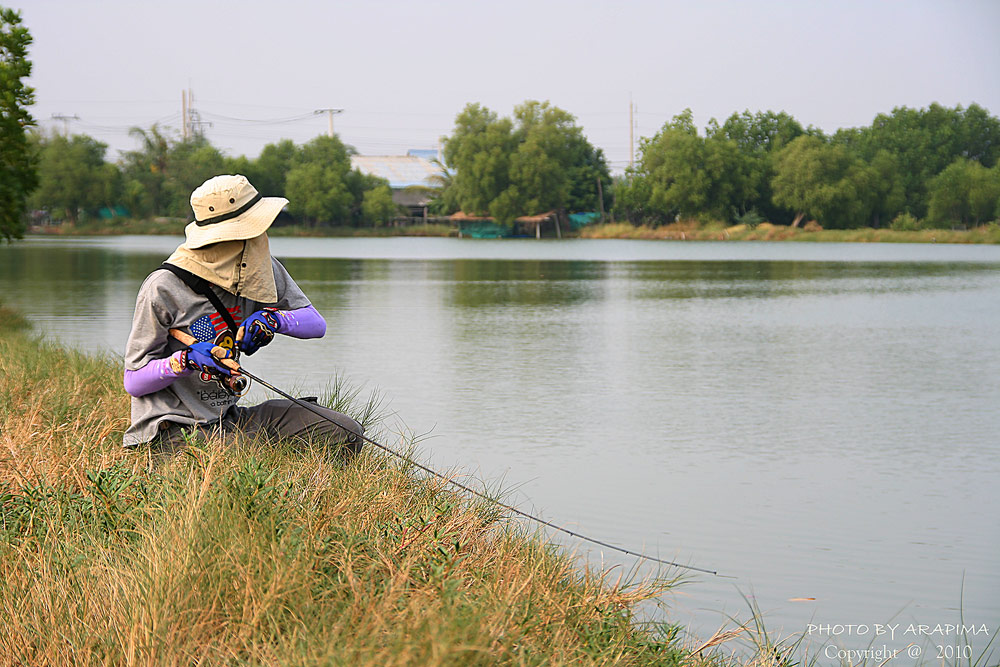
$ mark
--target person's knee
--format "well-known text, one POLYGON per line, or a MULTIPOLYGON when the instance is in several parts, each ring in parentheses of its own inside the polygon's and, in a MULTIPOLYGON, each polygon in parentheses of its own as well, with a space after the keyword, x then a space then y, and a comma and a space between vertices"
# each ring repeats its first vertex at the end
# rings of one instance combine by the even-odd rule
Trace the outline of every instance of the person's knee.
POLYGON ((363 437, 364 433, 364 427, 353 419, 347 418, 350 424, 344 424, 350 428, 345 429, 347 432, 342 443, 348 456, 354 456, 360 453, 364 443, 363 437))
POLYGON ((364 427, 351 417, 328 408, 317 404, 317 409, 323 416, 318 415, 309 411, 312 418, 306 430, 308 440, 315 442, 321 441, 328 446, 341 446, 349 457, 360 453, 363 443, 364 427))
POLYGON ((343 446, 349 457, 360 453, 363 445, 363 441, 364 427, 355 420, 346 415, 330 410, 331 416, 335 416, 335 421, 338 428, 331 433, 331 444, 335 444, 343 446))

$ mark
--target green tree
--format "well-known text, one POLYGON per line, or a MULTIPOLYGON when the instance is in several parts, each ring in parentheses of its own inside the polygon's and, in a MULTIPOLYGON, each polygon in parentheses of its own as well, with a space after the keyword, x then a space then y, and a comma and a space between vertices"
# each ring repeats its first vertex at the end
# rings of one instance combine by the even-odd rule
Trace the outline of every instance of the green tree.
POLYGON ((300 157, 300 150, 290 139, 284 139, 277 143, 265 145, 259 156, 253 163, 248 173, 244 173, 260 192, 266 196, 286 196, 286 178, 288 173, 300 157))
POLYGON ((165 176, 166 208, 165 213, 170 216, 191 218, 193 214, 190 204, 190 194, 199 186, 208 179, 225 172, 226 160, 219 150, 204 137, 198 135, 185 141, 171 143, 168 150, 166 160, 167 167, 165 176))
POLYGON ((500 222, 510 224, 517 216, 542 213, 551 210, 598 210, 598 179, 609 184, 610 177, 603 153, 588 142, 571 114, 546 102, 528 101, 515 108, 513 119, 498 117, 496 113, 477 104, 469 104, 457 117, 453 133, 444 139, 444 157, 449 169, 450 183, 441 197, 470 214, 492 216, 500 222))
POLYGON ((39 143, 39 185, 29 200, 33 207, 49 209, 54 218, 77 222, 79 212, 114 205, 117 201, 118 172, 116 167, 105 162, 106 145, 86 135, 75 135, 69 138, 56 135, 50 138, 43 138, 39 143))
POLYGON ((342 177, 333 169, 318 163, 308 163, 294 167, 287 176, 286 185, 287 196, 290 201, 289 207, 292 214, 316 225, 320 223, 343 223, 349 220, 353 199, 342 177))
POLYGON ((351 173, 349 149, 336 137, 320 136, 305 144, 299 152, 294 165, 287 174, 285 184, 286 197, 290 200, 289 208, 291 213, 315 224, 324 223, 347 223, 351 221, 356 198, 350 187, 351 173))
POLYGON ((775 174, 772 184, 776 204, 797 211, 793 226, 806 216, 813 217, 826 227, 843 228, 863 226, 869 219, 873 194, 871 183, 875 176, 871 168, 841 144, 830 144, 815 136, 803 135, 794 140, 777 154, 775 162, 775 174))
POLYGON ((739 114, 733 113, 718 130, 726 137, 735 142, 741 151, 746 154, 762 155, 778 151, 793 140, 806 132, 798 121, 785 112, 761 111, 754 113, 747 110, 739 114))
POLYGON ((129 132, 140 144, 138 149, 125 153, 123 166, 124 196, 127 206, 133 214, 141 216, 167 216, 191 219, 192 213, 189 202, 191 192, 207 179, 225 172, 230 164, 218 149, 203 136, 197 135, 186 140, 179 140, 163 132, 156 124, 147 130, 136 127, 129 132))
POLYGON ((382 184, 368 190, 364 191, 361 210, 364 219, 376 225, 383 225, 391 220, 398 212, 398 208, 392 199, 391 189, 388 185, 382 184))
POLYGON ((959 158, 974 160, 986 167, 992 167, 1000 158, 1000 120, 992 116, 983 108, 973 103, 966 110, 960 106, 950 109, 935 103, 924 109, 897 107, 889 114, 878 114, 870 127, 840 131, 834 135, 834 142, 844 144, 869 164, 881 150, 896 158, 904 192, 904 207, 921 218, 926 214, 929 204, 929 185, 932 179, 959 158))
POLYGON ((905 204, 905 190, 898 158, 887 151, 881 150, 871 159, 861 176, 864 182, 859 185, 859 191, 867 195, 871 227, 878 228, 892 220, 903 211, 905 204))
POLYGON ((740 214, 755 210, 768 220, 792 219, 792 212, 775 205, 771 185, 774 175, 774 157, 783 147, 802 134, 817 132, 811 129, 807 131, 791 116, 785 112, 759 111, 755 113, 746 110, 739 114, 733 113, 720 127, 711 123, 708 132, 710 138, 723 137, 735 143, 743 159, 743 166, 746 182, 743 191, 745 199, 734 206, 740 214))
POLYGON ((124 194, 126 205, 133 214, 139 216, 165 215, 170 207, 171 192, 167 182, 168 176, 168 160, 171 144, 170 138, 155 124, 148 130, 133 126, 129 134, 140 142, 140 147, 136 150, 125 153, 123 166, 124 194))
POLYGON ((492 204, 510 185, 510 157, 516 147, 516 141, 513 136, 513 123, 508 119, 501 119, 493 112, 477 104, 470 104, 457 116, 453 133, 444 139, 444 156, 446 164, 454 171, 453 184, 456 202, 467 213, 477 215, 488 215, 492 204))
POLYGON ((457 191, 454 187, 454 174, 440 160, 434 159, 430 161, 437 166, 439 171, 428 179, 437 194, 431 201, 428 207, 430 213, 434 215, 450 215, 461 209, 457 199, 457 191))
POLYGON ((958 225, 967 226, 977 225, 994 219, 1000 215, 1000 164, 989 170, 976 161, 965 158, 958 158, 931 181, 928 188, 929 194, 928 220, 936 226, 945 227, 958 225))
POLYGON ((1000 221, 1000 162, 989 169, 981 169, 970 190, 970 206, 976 224, 992 221, 1000 221))
POLYGON ((24 80, 31 74, 31 64, 27 57, 27 48, 33 42, 29 31, 21 25, 20 13, 11 9, 0 7, 0 236, 8 241, 22 236, 24 229, 23 216, 26 210, 27 198, 37 183, 36 160, 29 148, 27 129, 35 123, 27 109, 34 101, 34 90, 24 84, 24 80))
POLYGON ((740 151, 738 143, 727 137, 713 121, 707 138, 699 136, 689 108, 663 127, 654 137, 641 140, 639 161, 634 171, 635 180, 622 193, 628 201, 636 202, 642 194, 649 198, 642 202, 642 221, 655 224, 669 223, 679 218, 695 218, 728 219, 733 211, 746 212, 758 198, 753 159, 740 151))
POLYGON ((599 209, 597 180, 608 182, 610 177, 603 151, 591 145, 571 114, 546 102, 528 101, 514 109, 515 128, 514 137, 518 145, 511 161, 510 179, 519 196, 518 208, 527 213, 539 213, 551 210, 594 211, 599 209))

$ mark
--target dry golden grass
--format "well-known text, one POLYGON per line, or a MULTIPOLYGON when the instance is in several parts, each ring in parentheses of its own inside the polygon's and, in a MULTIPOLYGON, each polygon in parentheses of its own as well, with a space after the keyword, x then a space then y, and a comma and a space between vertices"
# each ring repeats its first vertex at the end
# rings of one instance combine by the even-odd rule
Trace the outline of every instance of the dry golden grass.
POLYGON ((494 504, 457 495, 437 481, 418 480, 406 467, 370 451, 345 466, 330 452, 244 438, 194 444, 187 454, 159 470, 149 472, 145 456, 119 446, 129 413, 116 360, 90 357, 37 341, 7 328, 0 337, 0 665, 63 665, 318 664, 383 665, 677 665, 691 656, 670 625, 641 626, 635 622, 636 604, 656 597, 675 583, 672 578, 612 582, 606 573, 591 571, 505 517, 494 504))
POLYGON ((629 223, 613 223, 582 228, 579 235, 584 238, 701 241, 770 241, 920 243, 1000 243, 1000 228, 994 225, 965 230, 952 230, 930 229, 911 231, 865 228, 845 230, 825 230, 815 224, 807 224, 802 228, 762 223, 753 228, 742 225, 726 227, 719 223, 702 225, 695 221, 683 221, 658 227, 634 226, 629 223))

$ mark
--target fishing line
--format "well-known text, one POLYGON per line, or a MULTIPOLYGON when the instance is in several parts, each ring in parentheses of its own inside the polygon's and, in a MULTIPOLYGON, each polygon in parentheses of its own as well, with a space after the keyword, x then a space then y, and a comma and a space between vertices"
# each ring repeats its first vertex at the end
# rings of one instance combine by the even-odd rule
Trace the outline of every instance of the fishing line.
MULTIPOLYGON (((362 440, 454 486, 497 505, 511 512, 581 540, 607 548, 631 556, 671 566, 719 576, 716 571, 678 563, 636 552, 587 536, 525 512, 452 479, 362 434, 358 434, 362 440)), ((254 381, 332 423, 346 432, 353 432, 321 411, 317 406, 292 396, 257 376, 247 371, 233 359, 219 356, 215 358, 231 370, 254 381)), ((170 329, 169 334, 188 348, 197 341, 194 337, 178 329, 170 329)), ((220 348, 220 354, 225 351, 220 348)), ((216 355, 213 349, 212 356, 216 355)))
MULTIPOLYGON (((497 505, 511 512, 581 540, 638 558, 676 567, 719 576, 717 571, 678 563, 639 553, 587 536, 525 512, 452 479, 362 434, 360 439, 454 486, 497 505)), ((307 409, 344 430, 350 432, 335 420, 322 412, 315 406, 310 403, 294 397, 248 371, 240 365, 239 373, 282 396, 307 409)))

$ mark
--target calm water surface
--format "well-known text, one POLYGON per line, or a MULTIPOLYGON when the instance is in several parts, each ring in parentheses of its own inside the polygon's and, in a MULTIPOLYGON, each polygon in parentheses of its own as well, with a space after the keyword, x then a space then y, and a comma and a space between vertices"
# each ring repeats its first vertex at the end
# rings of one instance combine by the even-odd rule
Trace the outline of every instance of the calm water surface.
MULTIPOLYGON (((957 623, 962 603, 965 622, 1000 626, 1000 491, 1000 248, 977 246, 415 239, 272 239, 272 248, 331 324, 320 341, 279 340, 247 365, 276 384, 316 393, 337 373, 385 394, 405 427, 431 436, 421 444, 427 461, 511 486, 520 507, 593 536, 729 575, 725 578, 700 575, 668 600, 670 618, 708 636, 729 615, 747 617, 746 595, 758 604, 772 629, 802 633, 808 624, 957 623)), ((123 237, 91 239, 35 239, 0 249, 1 298, 26 313, 50 336, 87 349, 122 353, 139 283, 180 242, 179 238, 123 237)), ((862 650, 876 637, 839 637, 838 645, 862 650)), ((592 562, 620 563, 616 554, 590 550, 592 562)), ((918 637, 898 638, 889 648, 901 648, 918 637)))

